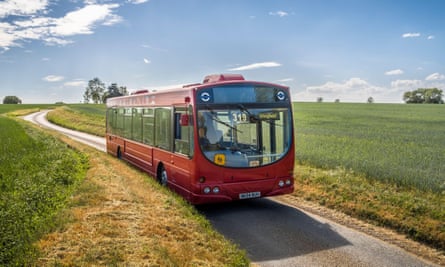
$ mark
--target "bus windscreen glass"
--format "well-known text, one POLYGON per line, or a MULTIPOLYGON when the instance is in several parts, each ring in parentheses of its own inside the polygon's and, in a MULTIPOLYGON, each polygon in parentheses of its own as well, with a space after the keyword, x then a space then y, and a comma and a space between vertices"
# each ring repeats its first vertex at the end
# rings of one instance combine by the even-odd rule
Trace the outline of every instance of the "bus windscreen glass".
POLYGON ((218 165, 229 167, 241 168, 262 166, 276 162, 286 154, 291 144, 291 132, 290 109, 285 107, 256 108, 250 108, 246 105, 238 104, 237 107, 220 108, 214 109, 207 105, 198 111, 198 125, 200 148, 207 159, 218 165))

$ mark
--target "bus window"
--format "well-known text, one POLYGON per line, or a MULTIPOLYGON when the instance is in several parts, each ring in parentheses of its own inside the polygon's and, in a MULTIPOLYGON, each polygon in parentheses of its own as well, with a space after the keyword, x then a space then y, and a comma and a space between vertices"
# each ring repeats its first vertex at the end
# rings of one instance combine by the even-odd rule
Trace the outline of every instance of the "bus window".
POLYGON ((123 134, 125 138, 132 139, 132 117, 133 109, 131 108, 125 108, 124 111, 123 117, 124 121, 123 126, 123 134))
POLYGON ((109 108, 107 111, 107 131, 112 134, 116 134, 116 132, 115 127, 116 129, 116 124, 117 110, 114 108, 109 108))
POLYGON ((143 110, 142 127, 143 143, 150 145, 154 145, 154 109, 150 108, 146 108, 143 110))
POLYGON ((133 113, 132 127, 133 129, 133 140, 137 141, 138 142, 142 142, 142 115, 143 109, 141 108, 134 108, 133 113))
POLYGON ((123 135, 124 131, 124 113, 125 109, 124 108, 120 108, 117 110, 116 119, 115 130, 115 134, 119 135, 123 135))
POLYGON ((171 109, 169 108, 156 108, 155 111, 155 146, 168 150, 171 150, 172 130, 172 121, 171 109))

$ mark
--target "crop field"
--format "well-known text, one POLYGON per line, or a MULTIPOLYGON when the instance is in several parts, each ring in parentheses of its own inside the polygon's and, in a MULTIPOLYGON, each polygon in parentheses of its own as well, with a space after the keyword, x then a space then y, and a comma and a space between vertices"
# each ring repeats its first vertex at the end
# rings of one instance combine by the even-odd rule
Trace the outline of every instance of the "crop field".
POLYGON ((405 187, 414 187, 425 191, 440 192, 445 191, 445 105, 411 105, 389 104, 354 104, 332 103, 295 103, 294 107, 296 135, 296 157, 299 162, 322 168, 334 168, 341 167, 362 174, 371 179, 392 183, 405 187))
POLYGON ((18 110, 32 110, 49 109, 54 108, 59 106, 61 105, 55 104, 0 104, 0 114, 6 113, 18 110))
POLYGON ((84 177, 87 166, 87 159, 79 153, 69 148, 63 143, 25 124, 6 117, 0 116, 0 175, 0 265, 15 265, 20 266, 29 264, 34 256, 35 251, 32 245, 42 234, 57 226, 53 216, 61 209, 74 188, 84 177))

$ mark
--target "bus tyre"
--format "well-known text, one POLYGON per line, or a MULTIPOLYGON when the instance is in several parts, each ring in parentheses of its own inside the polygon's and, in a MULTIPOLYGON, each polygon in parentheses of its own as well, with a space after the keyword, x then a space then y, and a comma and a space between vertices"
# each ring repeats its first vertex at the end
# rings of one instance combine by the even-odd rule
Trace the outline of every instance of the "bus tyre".
POLYGON ((118 159, 122 159, 122 155, 120 147, 118 147, 117 152, 117 157, 118 159))
POLYGON ((163 166, 162 164, 159 168, 158 173, 158 182, 163 186, 167 186, 168 179, 168 175, 167 172, 163 166))

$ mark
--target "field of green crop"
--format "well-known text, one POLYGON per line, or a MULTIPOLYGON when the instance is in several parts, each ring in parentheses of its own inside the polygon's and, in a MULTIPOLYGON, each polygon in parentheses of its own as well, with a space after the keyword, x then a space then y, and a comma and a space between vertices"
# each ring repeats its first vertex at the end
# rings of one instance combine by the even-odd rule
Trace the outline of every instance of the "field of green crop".
MULTIPOLYGON (((0 266, 14 265, 21 266, 29 264, 34 256, 35 251, 32 245, 39 237, 53 227, 57 226, 54 217, 61 209, 74 188, 85 176, 87 165, 87 159, 79 153, 69 148, 63 143, 25 123, 0 115, 0 138, 1 142, 0 149, 0 266)), ((2 109, 6 105, 0 105, 2 109)))
POLYGON ((371 179, 375 179, 405 187, 413 187, 434 192, 445 192, 445 105, 367 104, 323 103, 295 103, 294 107, 296 139, 296 157, 299 162, 317 167, 332 168, 342 167, 364 175, 371 179))

